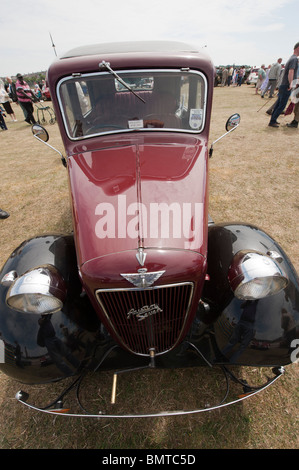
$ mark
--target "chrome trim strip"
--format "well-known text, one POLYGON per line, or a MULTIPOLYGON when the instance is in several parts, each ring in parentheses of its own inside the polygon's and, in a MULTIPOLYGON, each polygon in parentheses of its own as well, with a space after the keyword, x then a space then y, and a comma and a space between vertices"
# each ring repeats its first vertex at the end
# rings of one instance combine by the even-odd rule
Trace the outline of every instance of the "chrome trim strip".
POLYGON ((16 397, 15 395, 16 400, 31 409, 53 415, 61 415, 70 417, 93 418, 107 418, 111 419, 118 418, 148 418, 170 416, 174 416, 189 415, 216 410, 241 402, 265 390, 284 374, 284 370, 280 370, 278 374, 265 385, 258 389, 240 398, 224 403, 213 406, 203 408, 199 409, 187 410, 182 410, 168 411, 144 414, 106 414, 103 412, 99 412, 98 414, 68 413, 62 413, 57 411, 46 409, 39 408, 26 402, 26 401, 22 399, 22 391, 17 392, 16 397))

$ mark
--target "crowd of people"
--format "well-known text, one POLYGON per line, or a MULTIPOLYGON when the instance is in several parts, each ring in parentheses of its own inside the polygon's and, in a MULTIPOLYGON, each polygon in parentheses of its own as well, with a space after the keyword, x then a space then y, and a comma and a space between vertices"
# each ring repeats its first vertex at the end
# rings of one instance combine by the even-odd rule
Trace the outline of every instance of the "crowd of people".
POLYGON ((236 68, 233 66, 226 66, 228 67, 223 67, 221 70, 221 85, 222 87, 227 86, 241 86, 244 81, 245 76, 246 72, 246 68, 247 67, 243 66, 236 68))
MULTIPOLYGON (((17 74, 17 79, 15 84, 10 77, 6 77, 6 84, 0 78, 0 128, 4 131, 8 130, 5 120, 8 114, 12 122, 18 122, 12 106, 12 103, 19 105, 23 112, 25 121, 29 124, 34 124, 36 121, 34 117, 33 103, 42 100, 46 85, 44 80, 41 85, 35 83, 33 92, 30 87, 21 74, 17 74)), ((0 208, 0 219, 7 219, 10 215, 10 213, 0 208)))
POLYGON ((29 124, 34 124, 36 121, 34 117, 34 111, 33 104, 34 102, 43 101, 44 99, 48 99, 48 94, 46 84, 44 79, 41 84, 35 83, 33 90, 24 79, 22 74, 18 73, 16 77, 17 79, 15 83, 10 77, 6 77, 5 83, 1 78, 0 81, 0 128, 3 130, 8 130, 5 119, 8 115, 12 122, 17 122, 14 110, 11 104, 15 103, 20 106, 23 112, 25 121, 29 124))
MULTIPOLYGON (((277 92, 275 103, 265 112, 271 116, 269 126, 277 128, 280 126, 276 119, 282 114, 287 114, 294 113, 293 120, 286 126, 290 128, 298 128, 299 116, 299 69, 298 65, 299 57, 299 42, 294 45, 293 53, 283 67, 282 62, 282 57, 278 58, 277 61, 267 67, 263 63, 257 72, 257 81, 255 87, 255 94, 265 98, 266 94, 271 100, 277 92)), ((232 65, 221 69, 221 86, 240 86, 245 81, 246 67, 234 68, 232 65)))

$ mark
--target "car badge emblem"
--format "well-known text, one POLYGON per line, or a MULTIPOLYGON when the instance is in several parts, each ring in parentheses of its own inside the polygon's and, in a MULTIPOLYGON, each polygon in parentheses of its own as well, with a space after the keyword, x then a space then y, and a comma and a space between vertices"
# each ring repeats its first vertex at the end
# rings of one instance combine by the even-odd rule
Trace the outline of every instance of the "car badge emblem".
POLYGON ((150 305, 146 305, 136 310, 132 308, 127 314, 127 319, 129 319, 132 317, 136 317, 138 321, 140 321, 144 320, 150 316, 151 316, 164 311, 156 304, 152 304, 150 305))
POLYGON ((143 288, 151 286, 154 282, 155 282, 163 275, 165 271, 147 272, 147 268, 140 268, 137 273, 121 273, 121 276, 127 280, 131 283, 136 287, 143 288))

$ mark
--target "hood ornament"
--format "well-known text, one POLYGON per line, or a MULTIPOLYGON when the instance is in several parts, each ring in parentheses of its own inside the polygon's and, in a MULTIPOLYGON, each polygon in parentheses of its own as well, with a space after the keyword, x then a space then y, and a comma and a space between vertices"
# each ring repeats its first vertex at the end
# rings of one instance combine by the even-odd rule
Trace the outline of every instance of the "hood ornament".
POLYGON ((121 273, 120 275, 131 283, 136 287, 140 288, 144 288, 149 287, 155 282, 163 275, 165 271, 147 272, 147 268, 140 268, 137 273, 121 273))
POLYGON ((136 257, 140 265, 140 266, 144 266, 145 261, 147 254, 145 253, 143 248, 141 247, 139 248, 138 249, 138 253, 137 251, 136 257))

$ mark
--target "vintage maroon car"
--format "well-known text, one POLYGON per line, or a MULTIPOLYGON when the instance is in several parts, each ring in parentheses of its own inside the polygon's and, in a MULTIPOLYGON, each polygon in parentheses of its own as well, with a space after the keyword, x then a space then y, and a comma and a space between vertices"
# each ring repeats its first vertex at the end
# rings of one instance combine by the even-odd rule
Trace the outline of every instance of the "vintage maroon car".
MULTIPOLYGON (((0 273, 0 291, 1 371, 25 384, 47 383, 75 375, 74 384, 78 384, 87 371, 114 370, 112 397, 114 403, 117 373, 132 369, 180 367, 219 367, 232 379, 231 365, 271 367, 273 377, 257 388, 241 382, 249 394, 258 392, 280 377, 285 367, 295 358, 299 324, 298 279, 292 264, 279 245, 268 235, 255 226, 235 223, 215 223, 208 214, 208 164, 213 148, 208 149, 209 132, 215 69, 209 58, 200 51, 182 43, 131 43, 94 45, 73 50, 56 60, 49 68, 47 79, 65 150, 62 161, 68 172, 74 231, 69 234, 47 234, 27 240, 12 253, 0 273), (293 326, 289 332, 284 326, 284 314, 293 326)), ((49 136, 43 127, 35 125, 32 132, 38 140, 46 142, 49 136)), ((227 120, 226 131, 231 132, 239 126, 240 116, 236 114, 227 120)), ((63 395, 43 410, 55 414, 63 395)), ((21 391, 16 394, 18 400, 31 407, 27 393, 21 391)), ((168 410, 166 414, 193 413, 203 410, 168 410)), ((228 404, 221 402, 205 409, 212 409, 228 404)))

